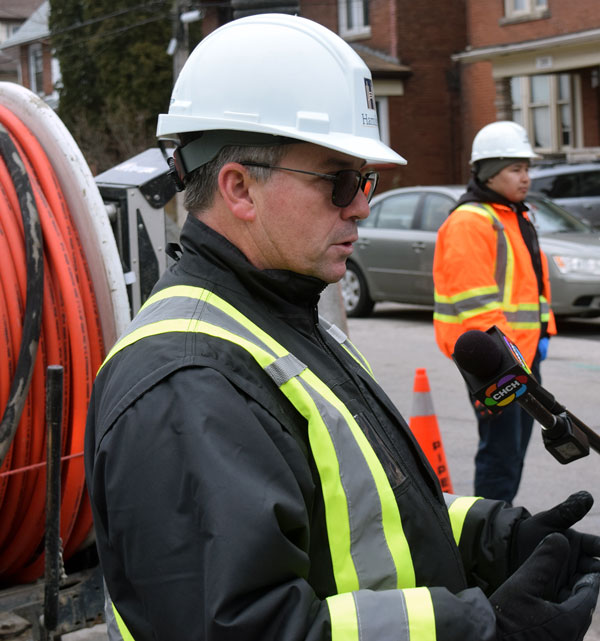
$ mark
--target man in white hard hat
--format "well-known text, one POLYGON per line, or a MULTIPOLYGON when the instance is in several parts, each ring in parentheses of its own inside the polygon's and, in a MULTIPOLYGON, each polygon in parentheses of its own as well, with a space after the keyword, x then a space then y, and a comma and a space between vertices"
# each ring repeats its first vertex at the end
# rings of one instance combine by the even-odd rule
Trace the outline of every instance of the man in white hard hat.
MULTIPOLYGON (((556 332, 554 319, 550 308, 550 285, 546 258, 540 248, 535 227, 529 219, 524 201, 530 185, 528 170, 531 159, 536 157, 523 127, 511 121, 498 121, 484 126, 474 138, 471 157, 472 175, 465 194, 459 199, 459 204, 439 230, 434 258, 435 309, 434 322, 437 342, 444 353, 451 358, 458 337, 468 330, 486 330, 495 325, 516 345, 536 379, 540 380, 539 366, 546 354, 549 335, 556 332)), ((479 445, 475 460, 474 491, 476 495, 512 503, 519 486, 524 460, 534 420, 518 403, 510 403, 499 413, 491 413, 476 398, 471 398, 478 421, 479 445)))
POLYGON ((326 284, 340 280, 357 236, 357 221, 366 217, 378 176, 364 167, 370 162, 405 162, 379 140, 369 69, 343 40, 316 23, 297 17, 269 14, 233 21, 208 36, 191 55, 174 88, 170 111, 159 118, 158 135, 178 139, 173 168, 191 212, 181 232, 181 259, 161 278, 148 301, 108 356, 96 379, 86 434, 86 476, 93 507, 99 553, 116 620, 124 638, 157 641, 252 641, 349 640, 492 641, 514 635, 520 639, 583 638, 600 585, 593 556, 600 552, 600 538, 569 529, 592 505, 586 492, 537 517, 495 501, 442 495, 437 479, 399 413, 376 382, 366 361, 341 331, 317 315, 317 301, 326 284))

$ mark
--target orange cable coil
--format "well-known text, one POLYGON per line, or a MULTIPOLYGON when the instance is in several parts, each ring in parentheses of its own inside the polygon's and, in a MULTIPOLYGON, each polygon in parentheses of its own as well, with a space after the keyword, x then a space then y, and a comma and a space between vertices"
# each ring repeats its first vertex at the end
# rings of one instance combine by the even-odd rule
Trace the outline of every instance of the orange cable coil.
MULTIPOLYGON (((30 388, 14 439, 0 469, 0 583, 22 583, 37 580, 44 572, 43 544, 45 523, 45 468, 37 466, 18 475, 5 473, 44 462, 46 454, 45 398, 46 371, 47 365, 61 365, 64 369, 62 440, 62 456, 70 457, 61 464, 61 517, 60 532, 66 560, 78 549, 90 534, 92 527, 91 509, 85 487, 83 458, 77 455, 83 451, 85 421, 93 380, 105 353, 94 289, 80 241, 60 185, 51 163, 40 143, 17 116, 0 104, 0 122, 8 132, 28 175, 39 214, 44 250, 44 278, 41 333, 30 388)), ((0 158, 0 348, 7 356, 0 365, 0 409, 6 405, 19 349, 24 319, 26 284, 24 233, 18 200, 5 159, 0 158)))

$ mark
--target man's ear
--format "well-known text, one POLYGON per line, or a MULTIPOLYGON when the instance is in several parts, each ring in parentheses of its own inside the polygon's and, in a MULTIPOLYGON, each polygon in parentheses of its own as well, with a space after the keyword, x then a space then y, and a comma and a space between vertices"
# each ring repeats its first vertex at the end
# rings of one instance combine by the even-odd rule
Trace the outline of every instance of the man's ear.
POLYGON ((228 209, 239 219, 245 221, 252 221, 255 217, 255 209, 250 187, 255 182, 250 175, 245 167, 239 163, 231 162, 224 165, 221 169, 218 176, 218 187, 222 198, 228 209))

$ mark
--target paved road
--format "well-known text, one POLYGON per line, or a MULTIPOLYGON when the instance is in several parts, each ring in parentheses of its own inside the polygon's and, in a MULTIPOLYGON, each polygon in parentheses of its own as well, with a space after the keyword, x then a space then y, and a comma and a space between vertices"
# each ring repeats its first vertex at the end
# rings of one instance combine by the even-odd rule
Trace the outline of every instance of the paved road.
MULTIPOLYGON (((379 304, 370 318, 348 320, 348 335, 370 362, 380 383, 408 420, 410 416, 415 368, 426 368, 454 491, 458 494, 472 494, 473 460, 477 444, 475 421, 467 396, 464 382, 453 362, 442 355, 435 344, 430 311, 420 308, 389 304, 379 304)), ((542 364, 542 384, 569 410, 596 432, 600 433, 600 320, 560 323, 558 336, 551 338, 547 360, 542 364)), ((558 463, 543 447, 539 427, 534 426, 534 432, 526 460, 523 478, 515 503, 525 506, 533 512, 548 508, 579 489, 588 489, 597 499, 588 517, 580 522, 580 529, 600 534, 600 460, 595 452, 584 458, 564 466, 558 463)), ((600 611, 594 619, 584 641, 600 641, 600 611)))
MULTIPOLYGON (((439 424, 454 490, 458 494, 472 494, 473 459, 477 443, 475 423, 462 378, 453 363, 439 352, 435 343, 431 321, 431 310, 390 304, 379 304, 369 319, 348 319, 348 332, 352 340, 369 360, 380 383, 408 419, 411 413, 412 394, 415 368, 426 368, 437 418, 439 424)), ((560 335, 551 340, 548 359, 542 364, 542 383, 562 404, 594 430, 600 432, 600 321, 578 321, 560 325, 560 335)), ((595 451, 585 458, 565 466, 560 465, 544 449, 538 429, 534 427, 534 435, 528 452, 522 484, 515 501, 534 512, 550 507, 576 490, 587 489, 597 496, 597 503, 581 523, 580 529, 600 534, 600 461, 595 451)), ((64 641, 106 641, 105 625, 64 636, 64 641)), ((600 641, 600 613, 594 619, 585 641, 600 641)))

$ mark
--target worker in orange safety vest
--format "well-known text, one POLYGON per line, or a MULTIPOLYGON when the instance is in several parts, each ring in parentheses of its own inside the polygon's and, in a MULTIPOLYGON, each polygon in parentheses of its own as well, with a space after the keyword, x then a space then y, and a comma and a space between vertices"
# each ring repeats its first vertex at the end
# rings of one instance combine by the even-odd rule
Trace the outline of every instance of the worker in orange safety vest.
MULTIPOLYGON (((451 357, 457 339, 468 330, 486 330, 495 324, 517 346, 534 375, 539 380, 539 363, 545 358, 549 336, 557 332, 550 306, 550 289, 547 261, 539 246, 536 230, 529 218, 524 200, 530 185, 528 170, 531 159, 535 157, 524 128, 514 122, 498 121, 485 126, 474 138, 471 157, 472 173, 466 192, 459 200, 458 205, 438 231, 433 270, 435 293, 434 325, 437 343, 444 354, 451 357)), ((518 490, 525 454, 532 430, 533 419, 516 403, 509 405, 499 414, 492 414, 471 396, 478 422, 479 444, 475 460, 475 494, 488 498, 501 499, 511 503, 518 490)))

